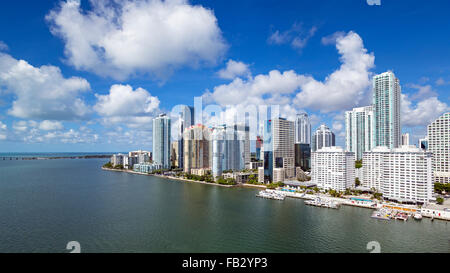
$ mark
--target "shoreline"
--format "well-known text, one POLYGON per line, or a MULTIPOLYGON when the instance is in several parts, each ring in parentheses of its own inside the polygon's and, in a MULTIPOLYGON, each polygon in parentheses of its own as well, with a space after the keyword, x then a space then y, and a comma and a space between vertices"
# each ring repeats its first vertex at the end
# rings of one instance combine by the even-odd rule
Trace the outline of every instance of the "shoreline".
POLYGON ((102 170, 120 172, 139 175, 150 176, 167 179, 172 180, 176 180, 180 181, 196 183, 200 184, 217 186, 229 188, 236 187, 240 186, 238 185, 224 185, 216 183, 210 183, 202 181, 191 180, 183 178, 168 176, 153 174, 149 174, 136 172, 131 170, 127 170, 113 169, 102 167, 102 170))

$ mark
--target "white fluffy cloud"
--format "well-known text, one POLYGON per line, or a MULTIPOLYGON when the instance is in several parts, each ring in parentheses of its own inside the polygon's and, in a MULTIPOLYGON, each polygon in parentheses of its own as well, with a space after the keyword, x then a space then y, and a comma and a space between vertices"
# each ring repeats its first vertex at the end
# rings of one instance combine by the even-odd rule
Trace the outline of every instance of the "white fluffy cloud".
POLYGON ((57 121, 53 121, 45 120, 39 124, 39 128, 40 130, 49 131, 62 130, 64 127, 62 123, 57 121))
POLYGON ((366 97, 371 85, 370 77, 371 75, 370 71, 374 66, 374 61, 375 57, 371 52, 370 55, 364 47, 363 41, 357 33, 350 32, 345 35, 336 36, 336 48, 341 56, 340 59, 342 63, 341 67, 328 76, 324 81, 318 81, 310 77, 305 83, 301 85, 301 92, 296 95, 295 103, 299 105, 324 112, 328 112, 340 110, 349 109, 362 103, 366 97))
POLYGON ((85 118, 90 111, 83 101, 80 97, 81 93, 90 89, 89 83, 84 79, 76 77, 64 78, 59 68, 54 66, 47 66, 35 67, 23 60, 16 60, 9 55, 0 53, 0 86, 4 87, 6 91, 14 94, 15 99, 12 103, 12 107, 8 112, 10 115, 21 118, 25 118, 49 120, 72 120, 85 118))
POLYGON ((312 76, 298 74, 292 70, 283 72, 276 70, 271 71, 266 75, 251 76, 247 79, 236 78, 230 83, 215 87, 212 92, 206 92, 204 96, 207 102, 214 102, 223 106, 227 105, 250 104, 256 105, 261 104, 278 104, 293 110, 307 108, 320 111, 325 113, 350 109, 361 104, 367 100, 371 85, 370 76, 370 69, 374 67, 374 56, 365 49, 361 37, 352 31, 346 34, 336 35, 335 40, 342 64, 339 69, 330 74, 324 81, 317 81, 312 76))
POLYGON ((222 69, 218 72, 218 76, 221 78, 226 79, 233 79, 237 77, 243 76, 248 77, 251 75, 250 70, 248 65, 242 62, 235 61, 230 59, 226 64, 226 68, 222 69))
POLYGON ((103 117, 103 122, 106 124, 112 124, 125 123, 128 127, 135 128, 142 126, 148 127, 151 123, 152 119, 159 111, 159 106, 160 102, 158 98, 152 95, 146 90, 142 88, 139 88, 135 90, 129 85, 113 85, 110 90, 108 95, 96 95, 97 99, 97 103, 95 104, 94 109, 99 115, 103 117))
POLYGON ((70 63, 78 69, 90 71, 103 76, 108 76, 122 80, 136 73, 149 73, 157 76, 181 66, 196 66, 203 63, 213 64, 222 56, 227 47, 213 11, 198 5, 190 5, 187 0, 144 0, 90 1, 92 8, 89 12, 80 8, 80 0, 68 0, 61 2, 60 7, 52 11, 47 15, 47 19, 51 24, 52 33, 62 38, 65 43, 65 53, 70 63))
POLYGON ((130 85, 113 85, 108 95, 96 95, 98 101, 94 108, 101 116, 111 117, 124 116, 141 116, 151 114, 157 110, 160 102, 158 98, 151 95, 147 90, 140 88, 134 90, 130 85))
POLYGON ((427 98, 414 104, 406 94, 402 94, 401 101, 401 114, 402 120, 401 122, 402 126, 410 127, 421 126, 426 126, 437 118, 443 113, 447 111, 450 111, 450 107, 445 103, 440 101, 437 97, 433 97, 427 98))

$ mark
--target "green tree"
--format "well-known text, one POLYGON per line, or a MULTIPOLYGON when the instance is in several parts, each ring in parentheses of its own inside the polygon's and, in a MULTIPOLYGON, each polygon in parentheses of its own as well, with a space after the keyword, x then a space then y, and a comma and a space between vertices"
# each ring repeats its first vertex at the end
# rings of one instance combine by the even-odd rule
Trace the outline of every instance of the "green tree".
POLYGON ((443 205, 442 204, 444 203, 444 199, 441 197, 437 197, 436 200, 437 204, 443 205))
POLYGON ((355 179, 355 186, 359 186, 361 183, 360 184, 360 180, 357 176, 355 179))
POLYGON ((361 169, 363 162, 362 164, 362 160, 358 160, 356 161, 355 162, 355 168, 359 169, 360 167, 361 169))

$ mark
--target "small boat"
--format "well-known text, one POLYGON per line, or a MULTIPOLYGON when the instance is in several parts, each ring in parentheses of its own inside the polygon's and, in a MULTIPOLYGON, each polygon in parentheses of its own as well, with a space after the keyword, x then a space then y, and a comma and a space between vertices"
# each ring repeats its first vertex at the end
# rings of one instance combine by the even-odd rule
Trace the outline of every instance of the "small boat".
POLYGON ((420 220, 424 217, 419 213, 415 213, 413 217, 414 217, 415 220, 420 220))

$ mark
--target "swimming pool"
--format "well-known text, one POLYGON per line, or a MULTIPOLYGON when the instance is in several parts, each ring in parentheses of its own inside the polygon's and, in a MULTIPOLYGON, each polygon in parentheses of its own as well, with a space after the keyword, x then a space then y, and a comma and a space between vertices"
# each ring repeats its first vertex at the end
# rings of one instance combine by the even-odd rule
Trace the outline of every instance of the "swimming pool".
POLYGON ((351 200, 359 201, 370 202, 374 202, 372 200, 360 198, 351 198, 351 200))

